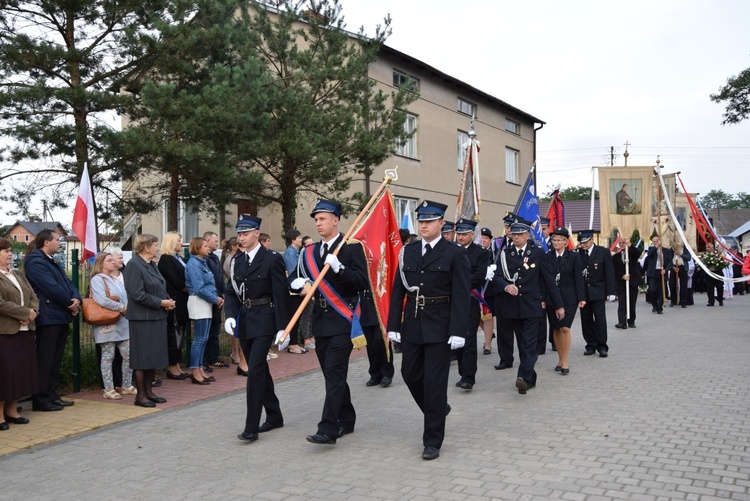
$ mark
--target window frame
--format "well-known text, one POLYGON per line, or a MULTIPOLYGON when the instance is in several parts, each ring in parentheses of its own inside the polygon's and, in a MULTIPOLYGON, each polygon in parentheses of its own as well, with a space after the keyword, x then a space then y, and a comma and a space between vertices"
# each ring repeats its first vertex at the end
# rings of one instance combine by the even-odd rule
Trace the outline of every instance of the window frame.
POLYGON ((521 131, 521 124, 518 122, 507 117, 505 119, 505 130, 515 135, 519 135, 520 137, 521 131), (511 128, 508 124, 512 124, 516 127, 511 128), (512 129, 514 128, 515 130, 512 129))
POLYGON ((415 217, 415 214, 419 200, 415 198, 393 195, 394 205, 399 228, 401 228, 401 224, 405 213, 407 210, 412 216, 412 222, 416 235, 417 225, 415 217))
POLYGON ((457 97, 457 111, 462 114, 467 116, 477 118, 477 105, 472 102, 460 97, 457 97), (462 104, 468 105, 469 111, 467 112, 462 109, 462 104))
POLYGON ((516 149, 506 146, 505 151, 505 174, 506 182, 511 184, 520 185, 520 151, 516 149), (515 165, 514 173, 515 179, 510 179, 509 176, 511 166, 509 166, 509 158, 513 158, 515 165), (512 153, 512 156, 508 156, 512 153))
POLYGON ((396 143, 394 150, 395 155, 416 160, 419 159, 418 143, 417 139, 418 127, 418 115, 407 112, 405 112, 406 117, 404 123, 404 130, 407 132, 413 132, 412 136, 402 144, 396 143), (409 129, 409 125, 410 121, 413 121, 413 129, 409 129))
POLYGON ((418 78, 414 76, 400 70, 394 68, 392 71, 392 86, 395 88, 399 88, 406 83, 411 82, 411 87, 410 91, 418 93, 420 86, 420 82, 418 78), (396 81, 399 76, 398 82, 396 81))

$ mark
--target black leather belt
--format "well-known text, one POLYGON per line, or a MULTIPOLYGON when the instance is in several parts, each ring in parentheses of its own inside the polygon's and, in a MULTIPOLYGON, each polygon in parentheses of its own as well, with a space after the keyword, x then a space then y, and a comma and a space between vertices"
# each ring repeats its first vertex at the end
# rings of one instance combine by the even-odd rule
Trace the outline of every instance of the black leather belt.
POLYGON ((418 306, 423 307, 427 305, 438 305, 449 304, 451 301, 451 296, 438 296, 428 297, 420 295, 416 296, 407 295, 407 301, 416 301, 418 306))
MULTIPOLYGON (((356 305, 359 298, 358 296, 353 296, 348 298, 342 298, 352 309, 356 305)), ((324 298, 318 296, 316 303, 321 309, 327 309, 329 302, 324 298)))
POLYGON ((272 304, 272 299, 269 297, 262 297, 264 298, 252 299, 247 299, 242 302, 242 306, 248 309, 254 307, 267 304, 272 304))

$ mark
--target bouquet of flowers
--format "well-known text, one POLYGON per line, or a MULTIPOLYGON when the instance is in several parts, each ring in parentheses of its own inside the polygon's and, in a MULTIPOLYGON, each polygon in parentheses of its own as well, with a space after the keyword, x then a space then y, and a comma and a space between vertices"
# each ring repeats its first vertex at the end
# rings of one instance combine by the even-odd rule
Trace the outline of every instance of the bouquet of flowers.
POLYGON ((729 266, 729 262, 725 260, 721 251, 717 250, 713 250, 711 251, 707 251, 703 256, 703 261, 706 266, 710 269, 715 272, 719 272, 725 268, 729 266))

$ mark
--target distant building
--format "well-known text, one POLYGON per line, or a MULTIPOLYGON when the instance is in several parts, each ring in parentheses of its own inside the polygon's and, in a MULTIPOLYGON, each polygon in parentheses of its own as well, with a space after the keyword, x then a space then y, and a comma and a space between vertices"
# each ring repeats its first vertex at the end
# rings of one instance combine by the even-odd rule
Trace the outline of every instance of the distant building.
POLYGON ((59 222, 54 221, 49 222, 16 221, 16 223, 10 226, 6 238, 12 241, 17 242, 29 243, 35 238, 37 234, 43 230, 48 229, 56 232, 60 237, 64 237, 68 235, 68 233, 59 222))

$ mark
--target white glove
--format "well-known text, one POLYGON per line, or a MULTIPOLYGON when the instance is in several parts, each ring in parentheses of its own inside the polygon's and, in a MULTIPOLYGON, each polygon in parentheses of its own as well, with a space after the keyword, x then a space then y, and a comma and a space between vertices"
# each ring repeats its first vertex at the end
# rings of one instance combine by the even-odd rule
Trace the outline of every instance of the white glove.
POLYGON ((279 330, 277 333, 274 344, 278 345, 278 350, 281 351, 288 347, 290 340, 291 336, 287 336, 282 342, 283 333, 284 335, 284 330, 279 330))
POLYGON ((234 336, 235 333, 236 321, 235 319, 230 317, 226 319, 224 326, 225 330, 226 333, 234 336))
POLYGON ((465 344, 465 338, 457 336, 450 336, 448 340, 448 344, 451 346, 451 350, 455 350, 461 348, 463 348, 465 344))
POLYGON ((325 259, 325 264, 331 265, 330 266, 334 273, 339 273, 341 266, 341 264, 336 255, 332 254, 328 254, 325 259))
POLYGON ((291 282, 290 287, 293 290, 301 290, 306 282, 306 279, 302 278, 296 278, 291 282))
POLYGON ((607 301, 610 302, 614 302, 616 298, 616 296, 615 295, 611 295, 607 297, 607 301))
POLYGON ((489 281, 493 280, 495 274, 496 266, 497 265, 493 264, 487 267, 487 270, 485 280, 489 281))
POLYGON ((389 339, 394 342, 399 343, 401 342, 401 337, 399 332, 388 331, 388 335, 389 339))

